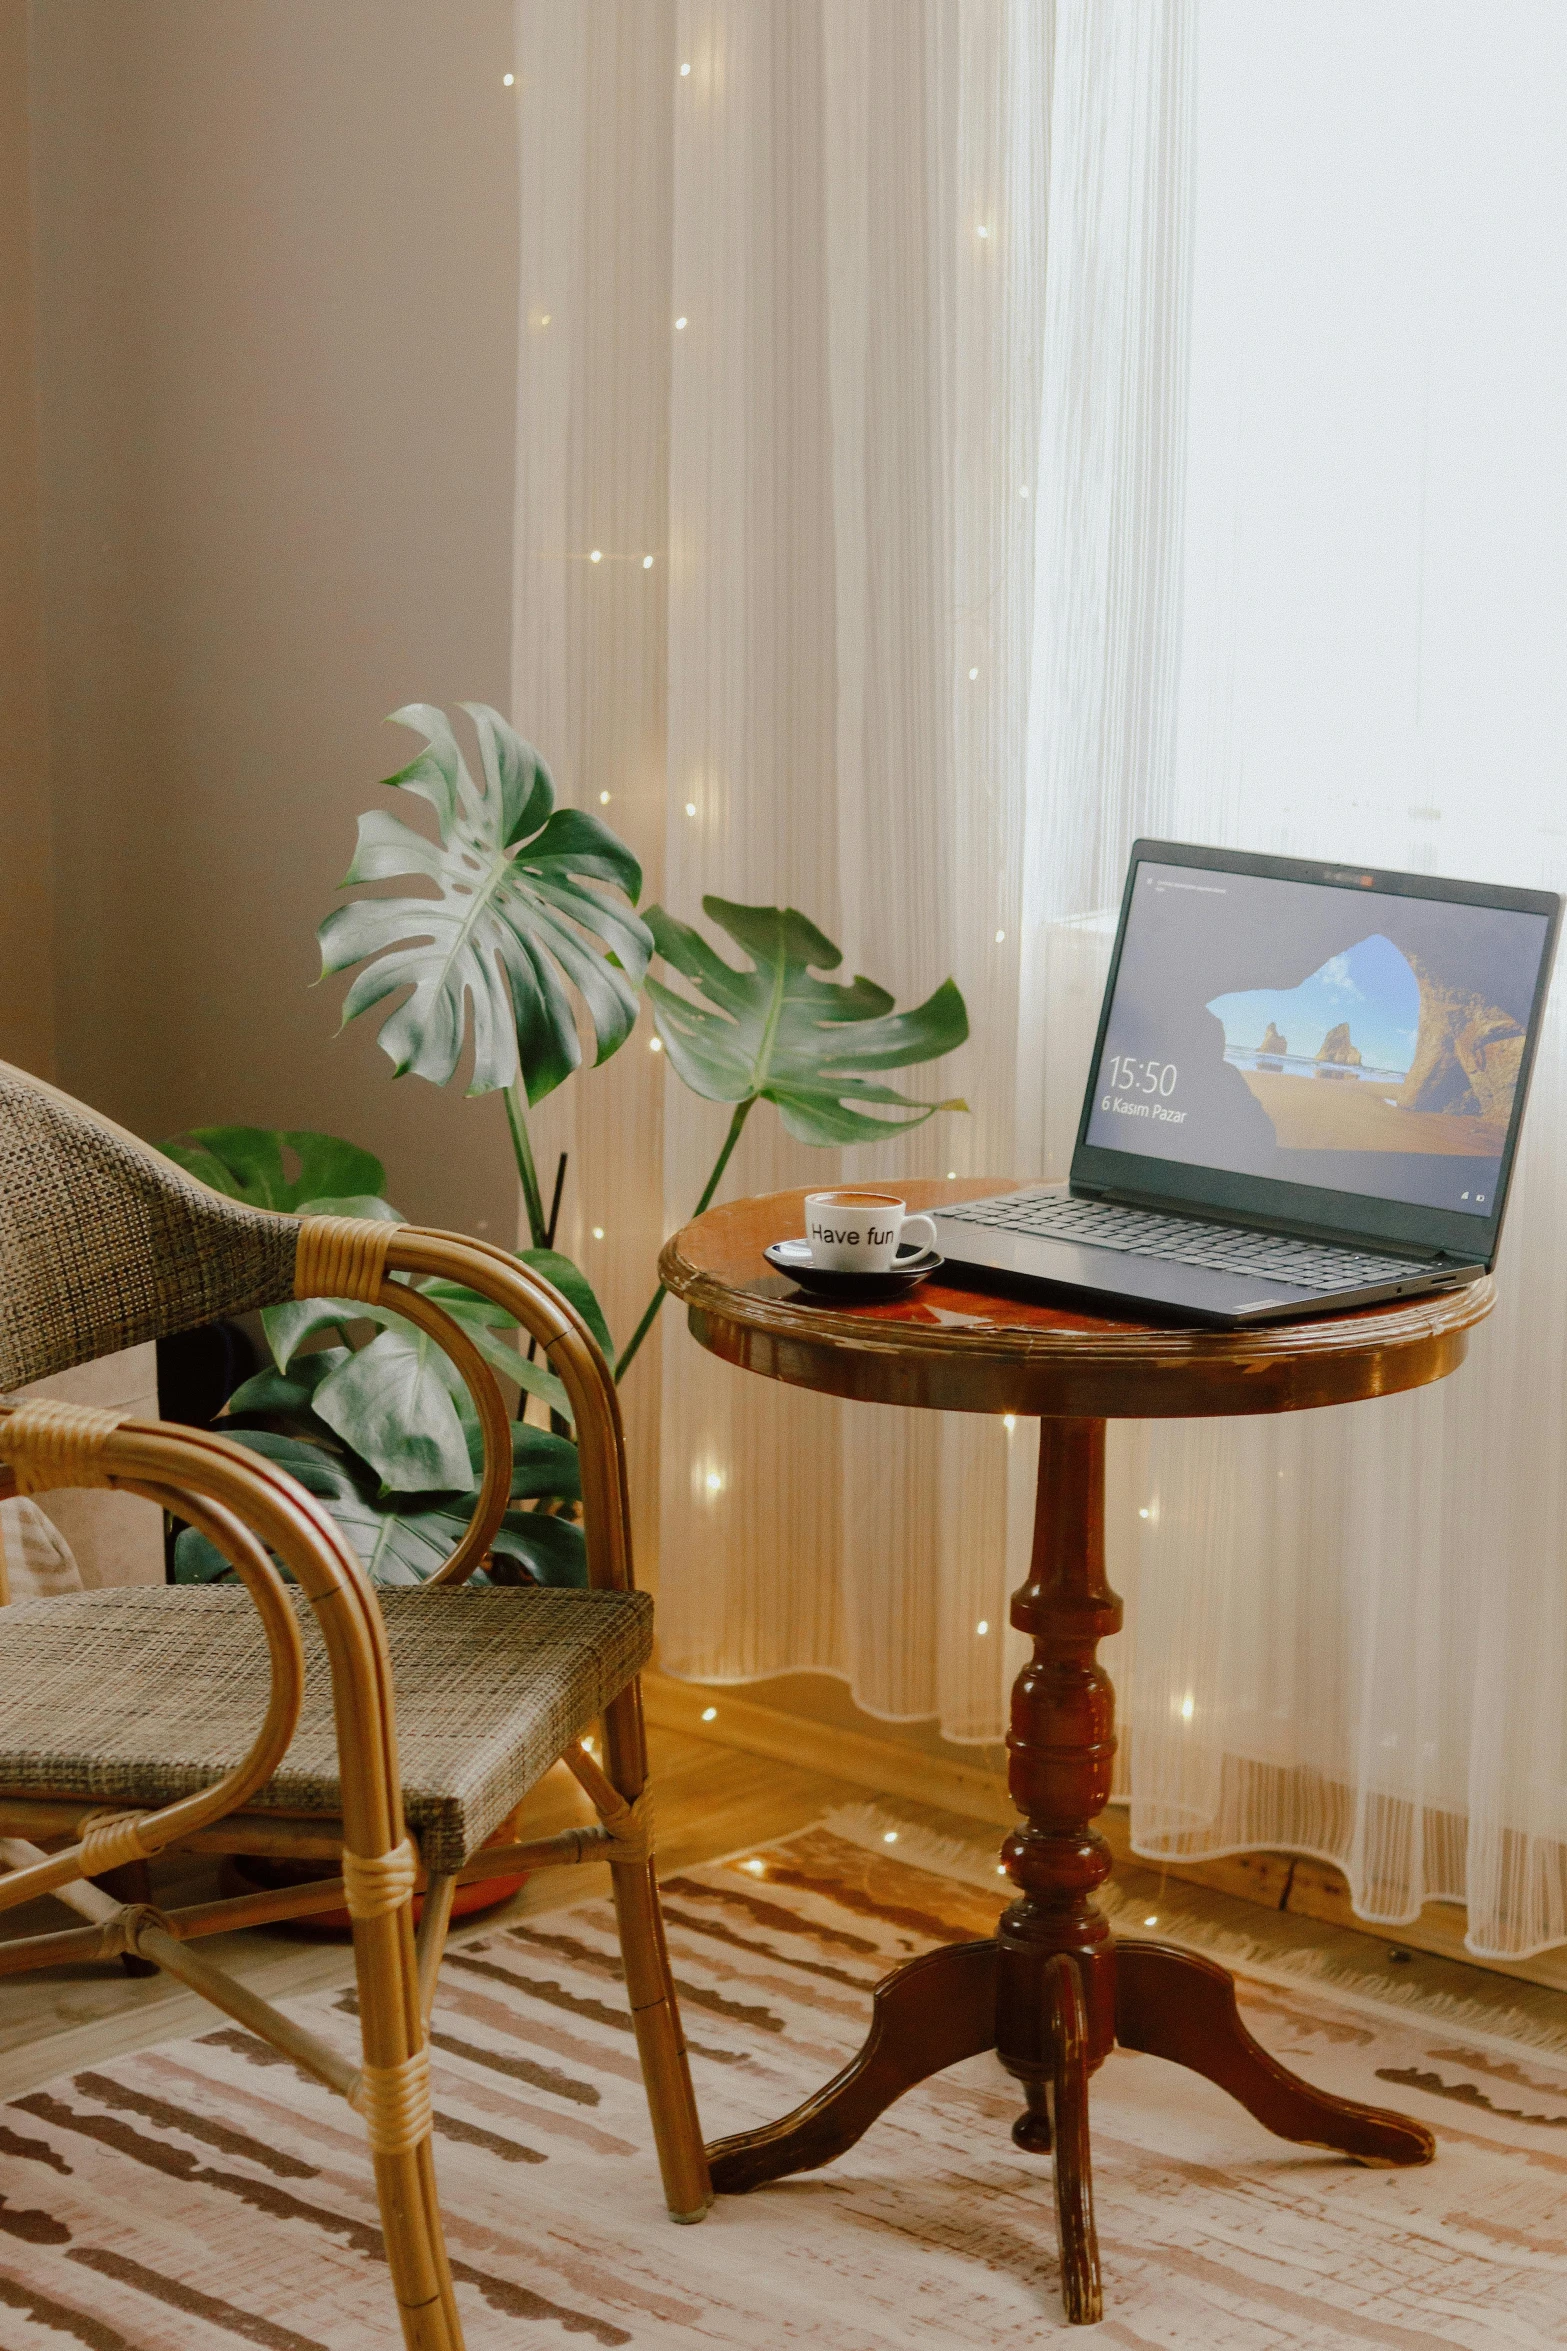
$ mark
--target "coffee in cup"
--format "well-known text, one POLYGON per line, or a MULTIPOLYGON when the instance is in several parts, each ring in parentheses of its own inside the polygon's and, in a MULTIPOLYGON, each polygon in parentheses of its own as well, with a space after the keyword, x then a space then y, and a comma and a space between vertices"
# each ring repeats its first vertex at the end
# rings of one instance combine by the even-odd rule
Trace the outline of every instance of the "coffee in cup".
POLYGON ((900 1245, 916 1242, 931 1250, 936 1246, 935 1226, 929 1215, 908 1213, 902 1199, 885 1191, 849 1187, 809 1194, 805 1201, 806 1232, 813 1264, 824 1269, 863 1274, 883 1274, 895 1265, 900 1245))

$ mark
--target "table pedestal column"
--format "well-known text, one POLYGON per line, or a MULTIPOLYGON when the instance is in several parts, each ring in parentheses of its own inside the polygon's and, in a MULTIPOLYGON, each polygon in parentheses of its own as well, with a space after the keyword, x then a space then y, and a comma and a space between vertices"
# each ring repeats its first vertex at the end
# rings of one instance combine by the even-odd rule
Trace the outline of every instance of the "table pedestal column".
POLYGON ((991 2048, 1022 2086, 1025 2105, 1011 2135, 1021 2148, 1052 2155, 1064 2302, 1069 2321, 1092 2324, 1101 2314, 1098 2254, 1092 2217, 1087 2081, 1116 2043, 1174 2060, 1220 2084, 1275 2135, 1382 2164, 1425 2163, 1435 2151, 1431 2134, 1409 2118, 1321 2093, 1276 2063, 1245 2030, 1227 1971, 1169 1944, 1115 1940, 1093 1897, 1112 1871, 1112 1854, 1093 1824, 1108 1802, 1114 1747, 1114 1690, 1096 1655, 1098 1641, 1121 1627, 1121 1604, 1105 1581, 1103 1546, 1104 1421, 1063 1417, 1042 1422, 1038 1490, 1030 1578, 1012 1599, 1011 1619, 1035 1644, 1011 1694, 1009 1789, 1023 1817, 1001 1850, 1017 1894, 991 1939, 933 1950, 895 1970, 876 1990, 870 2034, 858 2055, 810 2101, 776 2123, 719 2142, 709 2150, 714 2191, 734 2194, 827 2162, 847 2149, 900 2094, 940 2070, 991 2048))

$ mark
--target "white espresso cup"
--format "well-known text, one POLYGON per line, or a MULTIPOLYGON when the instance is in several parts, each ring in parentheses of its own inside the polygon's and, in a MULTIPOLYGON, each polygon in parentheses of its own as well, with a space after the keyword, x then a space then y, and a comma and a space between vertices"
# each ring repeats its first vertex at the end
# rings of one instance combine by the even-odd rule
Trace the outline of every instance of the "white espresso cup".
POLYGON ((908 1215, 902 1198, 879 1190, 849 1187, 809 1194, 805 1201, 806 1233, 813 1264, 824 1269, 865 1274, 884 1273, 894 1266, 901 1243, 917 1242, 932 1250, 936 1245, 935 1226, 927 1214, 908 1215))

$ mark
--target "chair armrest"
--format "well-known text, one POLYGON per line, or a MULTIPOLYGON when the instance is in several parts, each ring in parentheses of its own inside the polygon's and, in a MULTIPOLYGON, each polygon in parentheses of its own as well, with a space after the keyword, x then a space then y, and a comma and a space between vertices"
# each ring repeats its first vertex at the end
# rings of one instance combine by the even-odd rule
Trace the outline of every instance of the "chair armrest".
POLYGON ((576 1425, 590 1584, 595 1588, 630 1589, 633 1585, 629 1506, 622 1425, 613 1377, 587 1325, 566 1299, 540 1275, 493 1245, 434 1229, 322 1216, 301 1222, 295 1290, 297 1296, 341 1295, 405 1314, 438 1342, 456 1365, 479 1411, 485 1446, 484 1477, 470 1524, 457 1548, 426 1585, 458 1583, 480 1564, 509 1503, 512 1462, 510 1428, 494 1373, 455 1322, 424 1294, 393 1278, 397 1274, 434 1276, 464 1285, 506 1309, 540 1347, 569 1394, 576 1425))
MULTIPOLYGON (((589 1579, 593 1589, 633 1589, 631 1526, 622 1420, 613 1376, 586 1323, 567 1299, 539 1274, 492 1244, 406 1225, 393 1231, 387 1260, 389 1269, 457 1281, 506 1309, 537 1344, 566 1389, 573 1411, 579 1455, 589 1579)), ((450 1565, 434 1581, 450 1580, 450 1565)), ((507 1434, 507 1489, 511 1451, 507 1434)))
POLYGON ((95 1408, 41 1401, 0 1408, 0 1497, 85 1486, 133 1493, 189 1519, 232 1564, 257 1610, 268 1645, 271 1674, 266 1713, 246 1756, 212 1785, 144 1815, 113 1815, 65 1852, 0 1880, 0 1908, 82 1875, 96 1875, 124 1859, 143 1858, 210 1825, 244 1804, 279 1768, 296 1728, 304 1687, 304 1655, 297 1619, 267 1545, 277 1548, 316 1605, 365 1579, 328 1520, 325 1543, 314 1504, 286 1474, 237 1446, 168 1424, 133 1420, 95 1408))

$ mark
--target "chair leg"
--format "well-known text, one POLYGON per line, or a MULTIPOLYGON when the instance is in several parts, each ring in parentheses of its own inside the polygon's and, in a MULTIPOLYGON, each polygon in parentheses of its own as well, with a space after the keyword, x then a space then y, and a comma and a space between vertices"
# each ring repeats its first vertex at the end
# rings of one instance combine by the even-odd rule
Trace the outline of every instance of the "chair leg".
MULTIPOLYGON (((427 2118, 421 2133, 411 2144, 377 2146, 372 2128, 372 2157, 386 2253, 407 2351, 463 2351, 463 2334, 447 2260, 434 2171, 432 2134, 427 2118)), ((354 1945, 365 2068, 392 2068, 426 2045, 410 1900, 393 1913, 354 1920, 354 1945)))
POLYGON ((627 1987, 665 2195, 671 2218, 684 2224, 700 2220, 712 2204, 713 2194, 667 1951, 653 1865, 649 1862, 610 1865, 627 1987))
POLYGON ((457 1882, 456 1875, 436 1875, 429 1876, 424 1897, 424 1906, 416 1937, 416 1953, 422 2021, 427 2027, 433 2010, 440 1967, 446 1943, 457 1882))
MULTIPOLYGON (((672 2218, 684 2224, 700 2220, 712 2204, 713 2193, 668 1955, 652 1856, 644 1850, 644 1857, 611 1860, 611 1874, 626 1981, 667 2206, 672 2218)), ((639 1681, 632 1681, 613 1700, 603 1715, 609 1788, 593 1789, 600 1775, 594 1765, 578 1773, 597 1804, 605 1793, 626 1805, 645 1795, 647 1760, 639 1681)))

